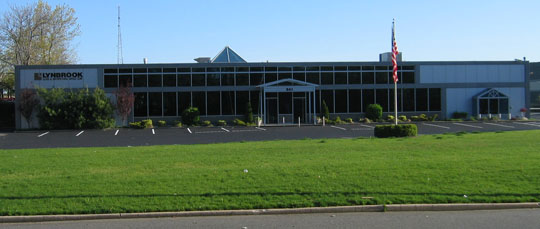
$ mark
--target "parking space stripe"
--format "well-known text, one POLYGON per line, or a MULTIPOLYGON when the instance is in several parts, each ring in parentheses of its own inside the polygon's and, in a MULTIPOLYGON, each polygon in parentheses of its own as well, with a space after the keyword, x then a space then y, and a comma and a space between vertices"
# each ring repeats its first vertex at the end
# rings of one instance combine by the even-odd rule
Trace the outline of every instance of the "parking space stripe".
POLYGON ((156 135, 155 134, 155 130, 153 129, 152 129, 152 134, 156 135))
POLYGON ((116 130, 115 135, 114 133, 115 137, 119 132, 119 130, 116 130))
POLYGON ((376 128, 368 125, 358 124, 361 126, 373 129, 376 128))
POLYGON ((254 127, 257 129, 264 131, 266 131, 266 129, 258 127, 254 127))
POLYGON ((190 128, 187 128, 188 132, 191 134, 192 134, 192 130, 191 132, 190 128))
POLYGON ((77 137, 81 135, 84 131, 82 131, 77 134, 76 135, 77 137))
POLYGON ((471 125, 459 123, 454 123, 452 124, 463 126, 475 128, 483 128, 483 127, 471 125))
POLYGON ((489 123, 485 122, 487 123, 482 123, 485 124, 490 125, 503 127, 510 128, 516 128, 512 126, 505 125, 494 123, 489 123))
POLYGON ((248 129, 250 130, 233 130, 230 132, 258 132, 262 130, 248 129))
POLYGON ((221 129, 227 132, 231 132, 230 131, 222 127, 221 129))
POLYGON ((422 123, 424 125, 436 127, 440 128, 449 129, 450 129, 450 127, 437 125, 434 124, 422 123))
POLYGON ((224 133, 224 131, 203 131, 201 132, 195 132, 193 133, 198 134, 213 133, 224 133))
POLYGON ((529 125, 529 126, 540 127, 540 124, 532 123, 526 123, 518 122, 514 122, 514 124, 529 125))
POLYGON ((346 128, 334 126, 332 125, 329 127, 331 127, 343 130, 348 130, 346 128))
POLYGON ((43 133, 37 136, 37 137, 41 137, 49 133, 50 132, 46 132, 44 133, 43 133))

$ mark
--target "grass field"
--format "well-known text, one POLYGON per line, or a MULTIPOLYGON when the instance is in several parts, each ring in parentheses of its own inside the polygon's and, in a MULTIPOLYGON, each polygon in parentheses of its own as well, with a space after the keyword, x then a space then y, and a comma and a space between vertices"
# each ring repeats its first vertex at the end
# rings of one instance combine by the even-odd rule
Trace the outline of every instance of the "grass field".
POLYGON ((491 133, 480 133, 432 135, 400 139, 339 139, 251 142, 199 145, 104 148, 72 148, 52 149, 0 150, 0 215, 96 213, 269 208, 402 203, 528 202, 540 200, 540 130, 491 133))

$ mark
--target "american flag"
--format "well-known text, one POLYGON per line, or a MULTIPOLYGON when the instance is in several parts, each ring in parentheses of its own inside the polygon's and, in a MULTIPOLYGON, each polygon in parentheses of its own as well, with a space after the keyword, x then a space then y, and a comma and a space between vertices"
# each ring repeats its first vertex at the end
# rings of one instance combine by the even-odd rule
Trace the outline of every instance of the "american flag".
POLYGON ((397 55, 399 54, 396 41, 395 38, 395 28, 394 23, 393 21, 392 32, 392 57, 393 71, 393 75, 394 83, 397 83, 398 79, 397 72, 398 67, 397 66, 397 55))

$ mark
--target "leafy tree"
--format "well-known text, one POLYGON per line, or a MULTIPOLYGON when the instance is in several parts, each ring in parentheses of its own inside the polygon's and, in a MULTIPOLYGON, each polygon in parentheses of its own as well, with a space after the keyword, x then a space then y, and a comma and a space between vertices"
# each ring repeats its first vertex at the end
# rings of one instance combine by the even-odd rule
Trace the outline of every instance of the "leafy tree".
POLYGON ((13 77, 15 65, 45 65, 66 64, 75 63, 77 58, 76 52, 72 49, 71 42, 80 34, 80 30, 77 20, 74 9, 65 4, 55 6, 54 9, 47 3, 40 0, 36 3, 19 6, 15 5, 10 7, 0 19, 0 87, 12 92, 14 83, 13 77))
POLYGON ((40 102, 35 91, 31 89, 24 89, 20 94, 19 102, 19 106, 18 108, 21 114, 25 119, 27 123, 27 128, 31 128, 32 119, 32 115, 34 110, 40 102))
POLYGON ((115 91, 116 101, 116 109, 117 113, 120 117, 122 120, 122 125, 126 125, 127 116, 131 113, 134 103, 135 98, 133 93, 131 89, 131 85, 127 84, 129 85, 120 85, 120 87, 115 91))

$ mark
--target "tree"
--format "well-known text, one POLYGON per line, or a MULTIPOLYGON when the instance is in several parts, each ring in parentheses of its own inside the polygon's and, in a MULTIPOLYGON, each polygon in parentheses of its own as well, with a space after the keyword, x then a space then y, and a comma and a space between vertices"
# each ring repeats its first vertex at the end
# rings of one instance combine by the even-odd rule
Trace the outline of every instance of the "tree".
POLYGON ((330 120, 330 115, 328 106, 326 104, 325 100, 322 101, 321 112, 321 119, 323 116, 326 120, 330 120))
POLYGON ((127 84, 129 85, 120 85, 120 87, 115 91, 116 101, 116 108, 117 114, 121 117, 122 121, 122 125, 126 125, 127 116, 131 113, 134 103, 135 98, 133 93, 131 89, 131 85, 127 84))
POLYGON ((249 100, 246 105, 246 112, 245 117, 246 115, 245 119, 246 123, 254 123, 253 115, 253 111, 252 108, 251 103, 249 100))
POLYGON ((75 10, 66 5, 57 5, 54 9, 47 3, 40 0, 36 3, 22 6, 12 6, 3 16, 0 20, 0 80, 2 89, 12 89, 13 81, 9 79, 14 75, 14 65, 45 65, 66 64, 75 63, 77 57, 71 45, 72 40, 81 33, 75 15, 75 10))
POLYGON ((31 89, 23 89, 23 90, 20 94, 19 103, 19 107, 18 107, 21 114, 25 119, 27 123, 27 127, 29 128, 31 127, 32 119, 32 115, 34 110, 40 102, 35 91, 31 89))

